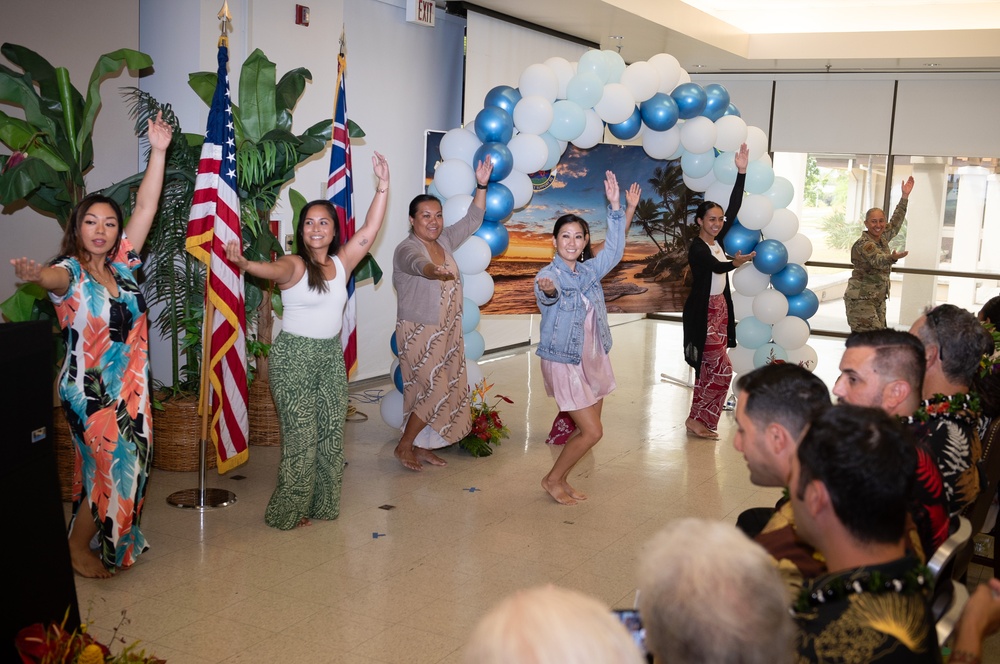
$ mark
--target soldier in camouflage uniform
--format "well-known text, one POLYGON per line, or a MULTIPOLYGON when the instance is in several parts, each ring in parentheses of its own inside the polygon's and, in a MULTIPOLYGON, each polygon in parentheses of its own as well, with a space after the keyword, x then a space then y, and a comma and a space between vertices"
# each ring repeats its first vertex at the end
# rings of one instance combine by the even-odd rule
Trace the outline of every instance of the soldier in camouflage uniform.
POLYGON ((852 332, 886 329, 886 303, 889 293, 889 275, 892 265, 899 259, 907 255, 907 251, 898 252, 890 250, 889 243, 898 233, 904 220, 908 202, 908 196, 914 186, 913 178, 909 177, 901 185, 902 195, 887 226, 884 212, 879 208, 873 208, 867 212, 864 222, 866 229, 851 248, 851 260, 854 267, 844 297, 848 323, 852 332))

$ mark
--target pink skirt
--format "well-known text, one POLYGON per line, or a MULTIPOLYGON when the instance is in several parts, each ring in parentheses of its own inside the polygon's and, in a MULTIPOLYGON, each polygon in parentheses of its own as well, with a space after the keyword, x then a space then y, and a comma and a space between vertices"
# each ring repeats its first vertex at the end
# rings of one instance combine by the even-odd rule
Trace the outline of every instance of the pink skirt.
POLYGON ((587 408, 595 404, 617 388, 610 359, 604 350, 597 329, 594 310, 588 303, 588 311, 584 325, 584 340, 581 362, 575 365, 541 359, 541 368, 545 389, 548 396, 554 397, 560 410, 568 412, 587 408))

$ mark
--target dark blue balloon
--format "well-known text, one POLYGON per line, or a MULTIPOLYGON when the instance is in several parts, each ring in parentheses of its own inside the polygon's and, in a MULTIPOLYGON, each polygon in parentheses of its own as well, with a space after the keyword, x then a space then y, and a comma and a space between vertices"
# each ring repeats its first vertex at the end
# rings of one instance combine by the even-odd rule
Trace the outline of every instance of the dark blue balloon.
POLYGON ((730 96, 727 89, 723 85, 713 83, 706 86, 704 89, 707 99, 705 108, 701 114, 714 122, 725 115, 730 103, 730 96))
POLYGON ((725 111, 724 116, 733 115, 738 116, 736 117, 741 117, 741 114, 737 106, 732 103, 730 103, 725 111))
POLYGON ((511 114, 496 106, 487 106, 478 113, 475 120, 475 133, 483 143, 494 142, 507 143, 513 136, 514 125, 511 114))
POLYGON ((738 221, 735 221, 723 240, 723 246, 726 253, 730 256, 735 256, 737 252, 745 255, 753 251, 761 239, 761 234, 759 230, 750 230, 741 225, 738 221))
POLYGON ((395 332, 393 331, 390 337, 390 347, 391 351, 394 356, 398 356, 398 350, 395 332))
POLYGON ((486 95, 484 101, 484 107, 491 106, 496 106, 501 108, 512 116, 515 106, 521 99, 521 94, 517 89, 504 85, 493 87, 486 95))
POLYGON ((782 270, 787 265, 788 259, 788 253, 786 247, 782 242, 772 239, 768 239, 760 242, 755 246, 756 255, 753 261, 754 267, 762 273, 772 275, 782 270))
POLYGON ((696 83, 688 82, 677 86, 671 93, 671 96, 677 104, 680 119, 688 119, 696 117, 702 114, 707 104, 707 96, 704 89, 696 83))
POLYGON ((801 293, 787 298, 788 302, 788 310, 787 315, 795 316, 803 319, 807 319, 813 316, 818 311, 819 303, 818 297, 810 289, 806 288, 801 293))
POLYGON ((507 248, 509 243, 509 235, 505 226, 500 221, 484 221, 479 228, 474 234, 485 240, 490 248, 492 257, 496 257, 503 253, 507 248))
POLYGON ((636 107, 634 111, 630 117, 621 123, 607 125, 610 132, 617 138, 623 140, 628 140, 635 137, 639 133, 642 123, 641 113, 639 107, 636 107))
POLYGON ((404 387, 402 375, 401 368, 397 365, 393 373, 393 378, 396 389, 401 393, 405 392, 404 391, 404 387))
POLYGON ((488 155, 492 160, 493 166, 493 170, 490 177, 490 182, 497 182, 504 179, 511 173, 513 166, 513 156, 506 144, 498 142, 488 142, 480 146, 475 153, 474 158, 474 165, 484 161, 488 155))
POLYGON ((640 112, 643 123, 653 131, 666 131, 675 126, 679 118, 679 113, 677 104, 671 96, 664 93, 657 93, 648 100, 640 104, 640 112))
POLYGON ((514 201, 512 192, 504 185, 498 182, 491 182, 488 187, 487 194, 484 220, 499 222, 506 218, 513 210, 514 201))
POLYGON ((789 263, 783 269, 771 276, 771 283, 774 288, 783 294, 790 297, 799 294, 805 289, 808 282, 808 275, 805 269, 801 265, 793 263, 789 263))

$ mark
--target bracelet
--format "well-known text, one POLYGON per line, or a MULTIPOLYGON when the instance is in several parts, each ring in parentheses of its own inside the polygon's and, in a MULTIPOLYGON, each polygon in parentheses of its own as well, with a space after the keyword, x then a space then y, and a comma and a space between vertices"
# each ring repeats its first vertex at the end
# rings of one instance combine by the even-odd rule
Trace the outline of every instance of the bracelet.
POLYGON ((478 181, 476 186, 477 190, 484 190, 488 188, 488 185, 479 184, 478 181))
POLYGON ((388 188, 389 187, 384 187, 386 188, 376 188, 376 192, 379 193, 386 193, 388 188))
POLYGON ((948 660, 950 664, 957 664, 961 663, 966 664, 980 664, 981 658, 971 653, 963 651, 953 651, 948 660))

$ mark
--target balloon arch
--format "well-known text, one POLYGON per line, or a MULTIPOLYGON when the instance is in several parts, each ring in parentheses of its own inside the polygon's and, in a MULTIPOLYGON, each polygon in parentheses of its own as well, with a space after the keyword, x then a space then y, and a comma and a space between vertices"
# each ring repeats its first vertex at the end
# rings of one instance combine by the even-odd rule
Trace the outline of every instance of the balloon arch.
MULTIPOLYGON (((747 125, 722 84, 694 84, 673 55, 662 53, 627 66, 617 51, 589 50, 574 64, 559 56, 525 68, 516 87, 498 86, 489 91, 472 127, 450 129, 443 137, 431 191, 442 199, 446 226, 461 220, 470 205, 476 185, 474 165, 489 155, 495 163, 487 194, 485 219, 480 229, 454 252, 465 290, 463 322, 470 386, 484 377, 477 363, 486 346, 478 329, 480 309, 493 295, 493 279, 486 271, 491 259, 505 252, 509 238, 503 222, 530 202, 533 191, 530 173, 555 168, 569 143, 583 150, 602 142, 606 130, 622 141, 640 137, 644 151, 653 159, 680 160, 685 186, 712 201, 727 202, 736 179, 735 152, 744 141, 751 153, 745 183, 746 196, 738 218, 723 243, 727 254, 758 252, 754 260, 734 271, 732 278, 737 347, 728 351, 735 371, 740 374, 779 359, 815 370, 818 355, 808 344, 810 329, 807 320, 816 313, 820 301, 807 286, 808 276, 803 265, 812 253, 811 241, 799 231, 799 219, 788 207, 795 193, 789 179, 774 175, 767 149, 767 136, 761 129, 747 125)), ((402 381, 397 359, 390 370, 397 389, 382 400, 381 417, 393 427, 402 426, 402 381)), ((389 343, 396 355, 394 333, 389 343)))

